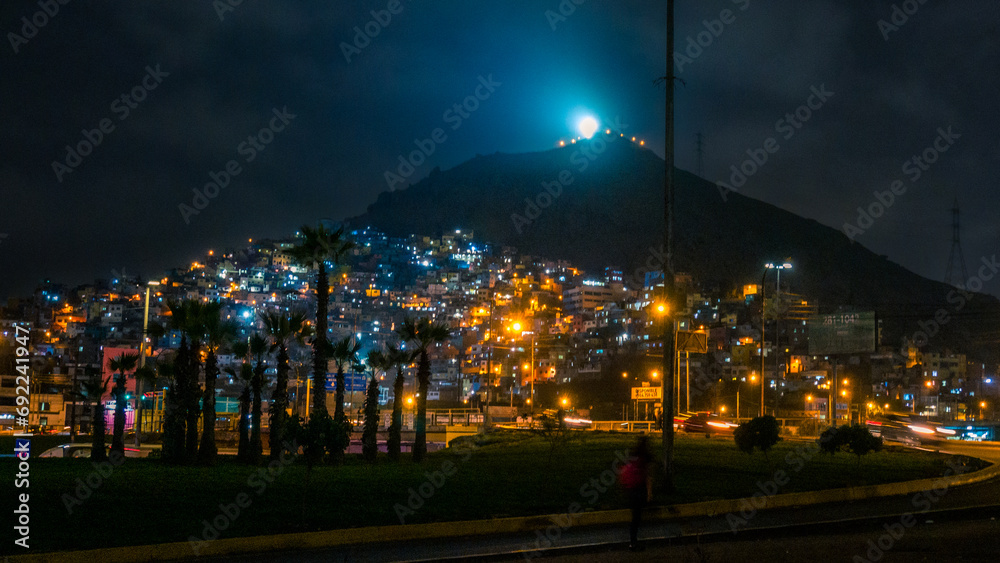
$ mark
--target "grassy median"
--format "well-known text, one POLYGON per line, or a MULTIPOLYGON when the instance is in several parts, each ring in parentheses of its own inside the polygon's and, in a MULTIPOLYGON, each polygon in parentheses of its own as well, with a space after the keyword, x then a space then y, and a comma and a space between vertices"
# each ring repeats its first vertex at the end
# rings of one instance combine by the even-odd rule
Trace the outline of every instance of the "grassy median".
MULTIPOLYGON (((608 484, 612 470, 634 442, 634 436, 612 433, 576 432, 561 440, 505 432, 455 441, 452 448, 431 454, 423 464, 389 462, 383 457, 371 467, 351 455, 344 466, 307 468, 293 459, 273 468, 244 466, 224 457, 216 467, 171 467, 150 459, 127 459, 105 477, 88 460, 32 459, 30 470, 31 551, 66 550, 185 541, 215 535, 223 538, 356 527, 559 513, 565 513, 570 505, 578 502, 586 511, 624 508, 624 497, 617 483, 608 484)), ((657 492, 655 503, 683 503, 714 499, 749 497, 778 470, 787 472, 790 481, 778 492, 791 492, 891 482, 944 475, 948 456, 889 448, 861 459, 842 453, 832 456, 812 452, 803 441, 781 441, 768 455, 739 453, 731 439, 680 435, 676 441, 677 493, 657 492)), ((5 499, 25 491, 6 479, 5 499)), ((0 460, 6 474, 16 474, 14 459, 0 460)), ((662 453, 654 440, 654 455, 662 453)))

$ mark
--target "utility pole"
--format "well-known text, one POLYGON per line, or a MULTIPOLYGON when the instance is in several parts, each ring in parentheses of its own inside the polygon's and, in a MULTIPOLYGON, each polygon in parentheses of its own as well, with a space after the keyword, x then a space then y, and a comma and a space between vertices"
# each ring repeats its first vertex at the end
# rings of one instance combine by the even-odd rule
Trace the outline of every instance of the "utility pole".
MULTIPOLYGON (((666 73, 664 77, 666 92, 665 134, 664 157, 665 162, 664 193, 664 247, 665 259, 662 266, 664 293, 668 314, 675 315, 677 310, 673 306, 674 281, 672 260, 673 254, 674 159, 674 74, 673 70, 675 22, 674 15, 675 0, 667 0, 666 73)), ((675 336, 673 330, 668 330, 664 322, 663 349, 663 377, 661 381, 663 413, 662 436, 664 472, 664 480, 666 488, 671 493, 674 489, 674 382, 675 375, 674 354, 675 336)))
POLYGON ((493 329, 494 321, 495 285, 492 281, 490 291, 490 304, 489 327, 487 331, 489 342, 490 340, 488 355, 488 363, 486 383, 487 386, 485 395, 486 401, 484 415, 484 431, 488 431, 490 426, 490 416, 489 412, 490 402, 490 385, 492 381, 492 366, 494 331, 493 329))
POLYGON ((764 416, 764 399, 765 393, 764 388, 765 352, 765 334, 766 318, 765 314, 766 300, 765 279, 768 270, 766 268, 762 276, 760 287, 761 289, 761 303, 762 317, 761 322, 761 368, 760 379, 761 391, 759 416, 764 416))

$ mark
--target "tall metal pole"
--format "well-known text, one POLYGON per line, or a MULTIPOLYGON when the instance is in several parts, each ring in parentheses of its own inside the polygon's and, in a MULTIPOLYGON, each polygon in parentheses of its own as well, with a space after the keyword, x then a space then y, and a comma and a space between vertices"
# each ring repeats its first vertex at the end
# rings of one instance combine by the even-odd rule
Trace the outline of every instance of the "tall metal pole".
POLYGON ((488 334, 489 343, 487 376, 486 381, 487 386, 485 395, 486 401, 484 416, 484 431, 488 430, 490 426, 490 415, 489 411, 490 403, 490 386, 492 382, 492 369, 493 343, 495 336, 493 328, 494 324, 494 318, 495 286, 491 286, 490 291, 490 310, 488 334))
MULTIPOLYGON (((675 315, 676 311, 672 306, 674 280, 672 259, 673 255, 674 158, 674 76, 673 72, 675 23, 674 16, 675 0, 667 0, 667 28, 665 85, 666 89, 665 112, 665 137, 664 154, 665 166, 664 189, 664 247, 665 259, 662 266, 665 299, 668 314, 675 315)), ((674 401, 674 332, 664 324, 662 398, 663 411, 662 438, 665 488, 672 493, 674 489, 674 401)))
POLYGON ((766 298, 766 291, 764 283, 766 277, 767 269, 765 269, 760 283, 761 291, 762 323, 761 326, 761 367, 760 381, 761 389, 759 416, 764 416, 764 406, 765 356, 764 352, 765 348, 765 334, 766 318, 765 314, 766 298))
POLYGON ((532 418, 532 426, 533 424, 534 395, 535 367, 535 361, 534 357, 535 347, 535 336, 534 331, 532 331, 531 342, 531 352, 530 356, 531 360, 530 375, 531 378, 530 383, 530 407, 529 412, 532 418))
POLYGON ((775 343, 775 374, 774 379, 776 388, 774 408, 774 416, 777 417, 780 392, 779 374, 784 380, 784 375, 780 370, 780 362, 784 355, 780 347, 780 320, 782 308, 780 300, 780 274, 783 267, 779 264, 776 268, 776 279, 775 316, 776 314, 774 335, 775 343))
POLYGON ((685 401, 686 411, 691 412, 690 397, 690 356, 688 351, 685 351, 685 390, 686 396, 685 401))
MULTIPOLYGON (((144 310, 143 329, 141 337, 139 352, 139 369, 144 368, 146 355, 145 350, 145 342, 147 337, 149 312, 150 285, 147 283, 146 288, 144 304, 144 310)), ((135 439, 134 443, 136 447, 140 447, 140 434, 142 423, 142 407, 141 409, 142 399, 139 380, 137 377, 136 382, 136 404, 134 425, 135 439)))

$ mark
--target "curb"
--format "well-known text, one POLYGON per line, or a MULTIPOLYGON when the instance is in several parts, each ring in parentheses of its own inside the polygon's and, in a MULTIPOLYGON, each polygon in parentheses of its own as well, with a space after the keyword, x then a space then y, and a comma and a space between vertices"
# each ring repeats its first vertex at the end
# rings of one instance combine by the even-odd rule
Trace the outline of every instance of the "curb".
MULTIPOLYGON (((373 543, 420 540, 500 534, 529 533, 546 528, 565 514, 405 525, 395 525, 213 540, 195 553, 190 542, 183 542, 66 552, 55 552, 10 557, 13 562, 38 563, 56 562, 63 563, 129 563, 145 561, 165 561, 286 550, 293 551, 312 550, 373 543)), ((761 493, 747 498, 708 501, 647 509, 646 518, 658 521, 738 513, 748 507, 758 510, 897 496, 935 489, 943 489, 982 482, 1000 476, 1000 464, 992 464, 986 468, 965 474, 886 484, 765 496, 761 493)), ((574 526, 590 526, 628 523, 631 519, 630 509, 575 513, 574 526)))

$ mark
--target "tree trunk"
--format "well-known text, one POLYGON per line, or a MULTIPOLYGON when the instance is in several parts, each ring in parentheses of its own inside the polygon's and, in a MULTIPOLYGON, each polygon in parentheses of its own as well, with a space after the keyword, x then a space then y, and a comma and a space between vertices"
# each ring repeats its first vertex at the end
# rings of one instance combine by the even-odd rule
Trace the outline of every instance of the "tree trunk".
POLYGON ((237 453, 238 460, 245 462, 249 461, 250 443, 249 430, 250 393, 250 388, 246 384, 240 396, 240 408, 239 406, 240 417, 238 426, 239 432, 238 455, 237 453))
POLYGON ((400 365, 397 369, 397 375, 394 384, 394 391, 393 408, 391 418, 391 422, 388 431, 387 450, 389 458, 394 461, 398 460, 401 454, 402 413, 404 397, 403 398, 405 380, 403 374, 403 369, 400 365))
POLYGON ((169 390, 165 393, 164 434, 164 447, 163 456, 164 460, 174 463, 185 463, 185 428, 187 417, 187 407, 189 403, 186 395, 190 391, 188 374, 190 366, 189 357, 190 352, 187 342, 186 335, 182 335, 182 340, 175 359, 174 380, 169 390))
POLYGON ((379 393, 378 379, 373 375, 369 382, 366 392, 366 398, 364 407, 365 417, 362 439, 363 449, 363 457, 367 462, 372 463, 376 460, 378 451, 377 440, 377 435, 379 423, 378 397, 379 393))
POLYGON ((197 459, 199 440, 198 431, 198 420, 200 415, 199 400, 202 391, 198 381, 201 363, 200 358, 200 343, 193 340, 189 360, 188 384, 189 388, 187 396, 189 402, 187 407, 186 424, 185 457, 188 462, 197 459))
POLYGON ((269 428, 270 459, 275 460, 279 459, 283 447, 285 428, 287 421, 288 394, 287 390, 289 367, 289 359, 286 347, 282 344, 279 348, 276 383, 274 391, 271 398, 269 428))
POLYGON ((338 364, 337 372, 335 382, 335 410, 334 421, 340 423, 344 421, 345 417, 345 382, 343 366, 338 364))
POLYGON ((217 455, 217 448, 215 438, 216 411, 215 398, 217 378, 219 373, 216 354, 214 350, 210 350, 206 359, 205 368, 205 389, 203 397, 203 429, 199 454, 199 461, 204 464, 211 465, 215 463, 217 455))
POLYGON ((413 447, 413 460, 416 462, 422 462, 426 454, 426 404, 430 375, 430 362, 426 350, 421 350, 418 368, 418 386, 417 409, 415 424, 415 441, 413 447))
POLYGON ((313 385, 312 392, 313 404, 312 408, 314 414, 327 413, 326 400, 327 342, 327 317, 329 294, 329 282, 324 262, 320 261, 318 270, 316 292, 317 299, 316 316, 316 332, 313 342, 313 385))
POLYGON ((98 398, 98 402, 93 407, 92 439, 91 458, 91 462, 102 462, 107 460, 107 454, 105 450, 105 429, 104 406, 98 398))
POLYGON ((113 422, 113 437, 111 450, 119 452, 124 458, 124 440, 125 418, 125 388, 124 377, 123 373, 115 382, 114 393, 116 404, 113 422))
POLYGON ((260 462, 262 455, 262 434, 261 430, 262 416, 262 389, 264 376, 265 366, 262 361, 258 363, 254 370, 254 374, 251 381, 252 391, 252 415, 250 435, 250 461, 255 464, 260 462))

